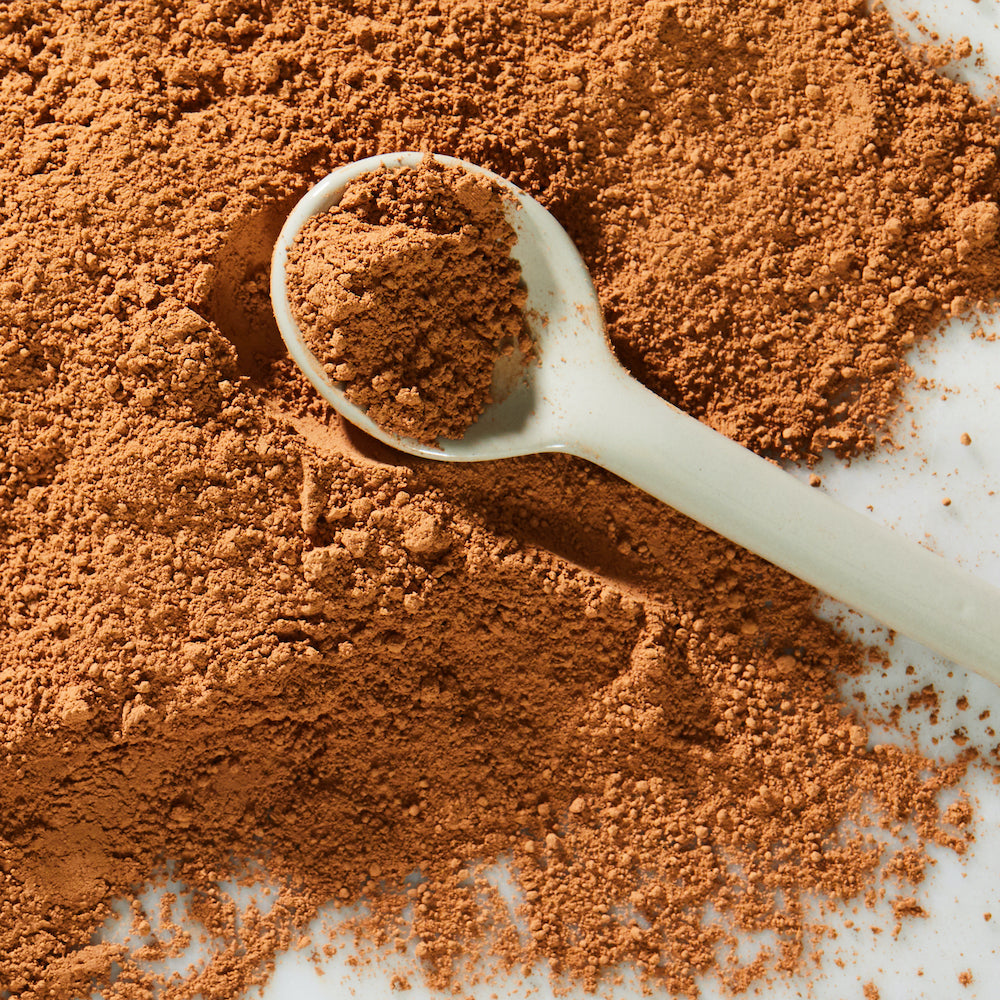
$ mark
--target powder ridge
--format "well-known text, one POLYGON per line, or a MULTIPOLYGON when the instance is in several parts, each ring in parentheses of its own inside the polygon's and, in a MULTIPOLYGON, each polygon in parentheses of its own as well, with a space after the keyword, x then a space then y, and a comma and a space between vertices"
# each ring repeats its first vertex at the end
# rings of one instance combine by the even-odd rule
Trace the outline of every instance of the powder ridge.
POLYGON ((148 914, 134 894, 170 861, 205 928, 224 942, 202 968, 163 986, 162 997, 223 999, 267 978, 276 951, 291 946, 322 903, 367 901, 375 908, 366 939, 413 942, 429 981, 452 988, 463 956, 490 947, 516 968, 545 959, 559 976, 597 985, 632 961, 652 984, 693 996, 705 971, 740 989, 777 969, 797 970, 813 929, 802 900, 909 899, 921 865, 908 852, 934 841, 960 852, 971 834, 941 817, 936 793, 959 780, 972 752, 948 764, 870 742, 864 720, 836 695, 837 676, 862 669, 867 657, 812 614, 812 590, 587 464, 555 455, 459 469, 408 459, 343 426, 293 370, 270 318, 266 266, 276 233, 294 200, 337 163, 414 146, 479 162, 533 193, 567 226, 595 276, 614 346, 637 375, 673 401, 757 450, 793 458, 859 453, 885 433, 912 342, 996 293, 996 127, 986 108, 900 51, 886 15, 849 2, 526 3, 213 3, 14 0, 0 11, 0 440, 0 991, 17 1000, 148 997, 156 982, 148 964, 184 946, 170 909, 148 914), (524 935, 481 881, 478 865, 509 855, 523 896, 524 935), (236 915, 224 881, 254 875, 260 863, 283 887, 272 909, 236 915), (115 897, 130 895, 137 950, 93 943, 115 897), (775 932, 775 950, 740 962, 735 944, 762 927, 775 932), (894 831, 910 820, 921 840, 904 848, 894 831), (865 816, 883 827, 883 845, 867 833, 865 816))
POLYGON ((509 254, 517 236, 506 219, 500 188, 488 180, 427 158, 420 167, 381 173, 351 182, 337 207, 308 221, 289 251, 287 270, 291 308, 307 342, 331 379, 343 384, 345 395, 384 429, 431 444, 439 437, 460 438, 491 400, 490 389, 495 364, 502 353, 529 346, 521 312, 525 299, 519 267, 509 254))

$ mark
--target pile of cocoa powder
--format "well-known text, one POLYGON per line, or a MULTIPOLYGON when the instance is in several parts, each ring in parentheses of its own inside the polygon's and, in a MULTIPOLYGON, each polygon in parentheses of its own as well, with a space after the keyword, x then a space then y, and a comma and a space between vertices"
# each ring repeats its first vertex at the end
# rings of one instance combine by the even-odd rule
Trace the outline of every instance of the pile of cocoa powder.
POLYGON ((289 252, 287 267, 289 301, 305 340, 332 381, 343 383, 344 394, 385 430, 426 443, 462 436, 488 405, 494 368, 502 353, 530 347, 521 310, 527 296, 520 282, 520 267, 509 255, 517 236, 507 220, 501 191, 496 183, 426 157, 419 167, 386 170, 350 182, 337 206, 307 221, 289 252))
POLYGON ((847 0, 525 3, 412 0, 352 4, 13 0, 0 11, 0 168, 7 209, 0 220, 0 532, 0 992, 11 998, 150 995, 150 963, 183 947, 183 932, 159 934, 135 894, 170 869, 191 891, 196 916, 226 944, 162 995, 227 1000, 268 977, 269 964, 325 902, 369 901, 372 936, 415 937, 425 975, 450 989, 457 959, 490 946, 516 967, 546 958, 557 975, 593 984, 634 962, 651 984, 694 995, 703 971, 739 988, 777 968, 798 970, 810 928, 805 899, 870 901, 885 890, 905 909, 922 854, 896 832, 912 820, 924 841, 963 850, 967 828, 940 813, 936 792, 959 780, 972 749, 950 765, 869 741, 864 722, 837 693, 837 677, 866 668, 869 656, 814 616, 811 589, 585 463, 555 455, 460 469, 406 458, 339 424, 285 358, 267 302, 267 260, 279 227, 298 195, 338 163, 408 147, 457 155, 509 177, 547 205, 573 235, 597 281, 612 341, 629 367, 665 396, 755 449, 790 458, 858 454, 888 430, 911 344, 997 292, 997 125, 964 89, 908 59, 884 15, 847 0), (523 896, 524 934, 478 881, 478 865, 509 855, 523 896), (237 914, 222 885, 263 867, 284 888, 271 910, 237 914), (94 942, 115 898, 131 897, 139 951, 94 942), (740 938, 766 927, 777 949, 739 965, 740 938), (868 816, 885 828, 883 845, 858 828, 868 816))

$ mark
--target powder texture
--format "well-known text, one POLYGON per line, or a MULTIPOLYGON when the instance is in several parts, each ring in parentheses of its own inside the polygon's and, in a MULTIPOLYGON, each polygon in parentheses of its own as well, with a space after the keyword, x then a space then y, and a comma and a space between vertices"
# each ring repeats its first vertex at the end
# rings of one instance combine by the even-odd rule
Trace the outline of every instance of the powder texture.
POLYGON ((625 160, 596 198, 603 236, 598 257, 612 341, 633 369, 664 396, 750 448, 788 458, 819 458, 827 448, 844 457, 871 447, 897 407, 899 381, 909 373, 904 353, 948 316, 965 314, 981 299, 992 297, 1000 264, 996 125, 987 109, 976 107, 964 87, 947 83, 907 59, 889 30, 887 14, 858 3, 742 4, 723 9, 710 0, 681 4, 645 4, 633 33, 602 50, 614 59, 585 69, 585 115, 599 131, 580 136, 586 149, 625 160))
POLYGON ((339 205, 307 222, 289 253, 287 272, 291 308, 306 340, 332 380, 342 383, 345 395, 385 430, 431 444, 437 437, 460 438, 488 404, 494 368, 499 355, 525 343, 519 265, 509 256, 516 235, 505 217, 503 200, 497 184, 426 158, 422 166, 368 176, 349 184, 339 205))
MULTIPOLYGON (((161 997, 228 1000, 266 977, 277 950, 295 945, 320 903, 369 901, 368 940, 411 943, 431 983, 457 986, 462 956, 490 947, 517 968, 547 958, 558 975, 593 985, 631 959, 651 982, 693 996, 705 971, 739 987, 798 964, 811 931, 805 897, 861 906, 881 891, 879 861, 932 841, 961 852, 970 833, 942 824, 936 793, 959 780, 972 751, 946 766, 900 748, 871 746, 864 720, 835 693, 838 675, 862 669, 868 657, 812 615, 812 590, 587 464, 555 455, 461 469, 409 460, 339 423, 284 356, 267 301, 267 263, 276 233, 295 198, 334 166, 370 154, 414 147, 457 155, 495 170, 539 197, 573 234, 596 278, 614 344, 634 371, 669 398, 754 448, 796 458, 872 445, 906 371, 902 351, 941 318, 996 292, 996 126, 963 89, 905 58, 884 15, 847 2, 535 3, 393 2, 265 4, 14 0, 0 12, 0 534, 0 992, 16 1000, 149 997, 159 959, 184 947, 170 895, 159 914, 144 908, 137 894, 171 864, 204 928, 222 941, 202 966, 169 981, 161 997), (264 867, 282 887, 272 907, 241 914, 222 886, 264 867), (135 949, 100 943, 96 934, 118 896, 130 897, 135 949), (511 856, 524 913, 508 913, 480 868, 511 856), (746 962, 734 945, 761 927, 774 931, 775 948, 746 962), (921 838, 903 847, 897 831, 911 820, 921 838)), ((897 901, 919 865, 909 853, 884 876, 897 901)))

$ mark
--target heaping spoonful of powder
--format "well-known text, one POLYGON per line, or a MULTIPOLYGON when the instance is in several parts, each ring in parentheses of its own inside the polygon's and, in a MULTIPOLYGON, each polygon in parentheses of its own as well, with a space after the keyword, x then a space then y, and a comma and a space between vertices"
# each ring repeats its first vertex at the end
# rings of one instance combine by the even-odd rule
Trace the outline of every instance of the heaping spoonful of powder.
POLYGON ((526 354, 530 345, 521 312, 525 299, 519 264, 509 255, 517 237, 505 217, 502 194, 494 182, 426 157, 419 166, 365 175, 350 183, 338 205, 308 221, 288 255, 287 276, 293 311, 307 343, 330 377, 343 385, 344 394, 386 430, 428 444, 440 437, 460 438, 491 401, 491 382, 495 361, 518 345, 526 354))
POLYGON ((403 152, 373 157, 336 169, 306 193, 289 215, 272 254, 271 289, 276 321, 296 364, 342 415, 391 445, 418 457, 467 462, 560 450, 593 461, 742 546, 905 635, 919 640, 953 661, 1000 683, 995 651, 1000 641, 1000 590, 810 488, 652 393, 619 364, 608 346, 601 306, 586 266, 565 230, 543 206, 505 179, 467 161, 444 157, 436 169, 428 155, 403 152), (507 325, 522 323, 529 316, 537 357, 521 384, 484 412, 507 325), (309 348, 314 341, 295 319, 292 301, 307 297, 336 329, 333 348, 342 361, 322 368, 309 348), (299 264, 299 290, 289 276, 289 258, 316 224, 334 227, 311 254, 315 275, 299 264), (415 189, 396 211, 410 224, 387 228, 395 187, 393 168, 415 189), (440 195, 451 229, 441 236, 429 203, 447 176, 452 189, 440 195), (362 255, 355 263, 342 259, 336 220, 346 213, 347 246, 362 255), (367 176, 371 186, 331 216, 329 210, 367 176), (524 292, 512 283, 520 272, 508 256, 514 252, 524 271, 524 292), (356 342, 366 368, 359 372, 348 358, 356 342), (487 218, 491 201, 495 224, 476 224, 476 211, 487 218), (435 259, 436 238, 444 238, 444 260, 435 259), (503 221, 504 198, 512 202, 510 225, 503 221), (415 227, 421 210, 430 228, 415 227), (330 274, 327 293, 315 283, 330 274), (372 221, 357 222, 357 207, 372 221), (383 256, 373 259, 372 238, 383 256), (476 401, 459 424, 469 398, 476 401), (430 177, 422 194, 421 171, 430 177), (448 440, 452 427, 461 440, 448 440))

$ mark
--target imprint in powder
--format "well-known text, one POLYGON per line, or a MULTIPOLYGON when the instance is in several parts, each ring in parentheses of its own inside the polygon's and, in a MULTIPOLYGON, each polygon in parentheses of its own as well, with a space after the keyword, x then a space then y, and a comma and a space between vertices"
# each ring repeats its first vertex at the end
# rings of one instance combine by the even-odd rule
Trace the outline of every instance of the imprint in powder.
POLYGON ((520 267, 509 255, 517 237, 505 217, 503 197, 496 183, 425 157, 420 167, 378 172, 349 184, 339 205, 307 222, 289 253, 287 272, 292 309, 307 342, 330 378, 343 384, 346 396, 386 430, 430 444, 438 437, 460 438, 491 401, 490 388, 496 359, 527 343, 522 313, 526 292, 520 284, 520 267))

